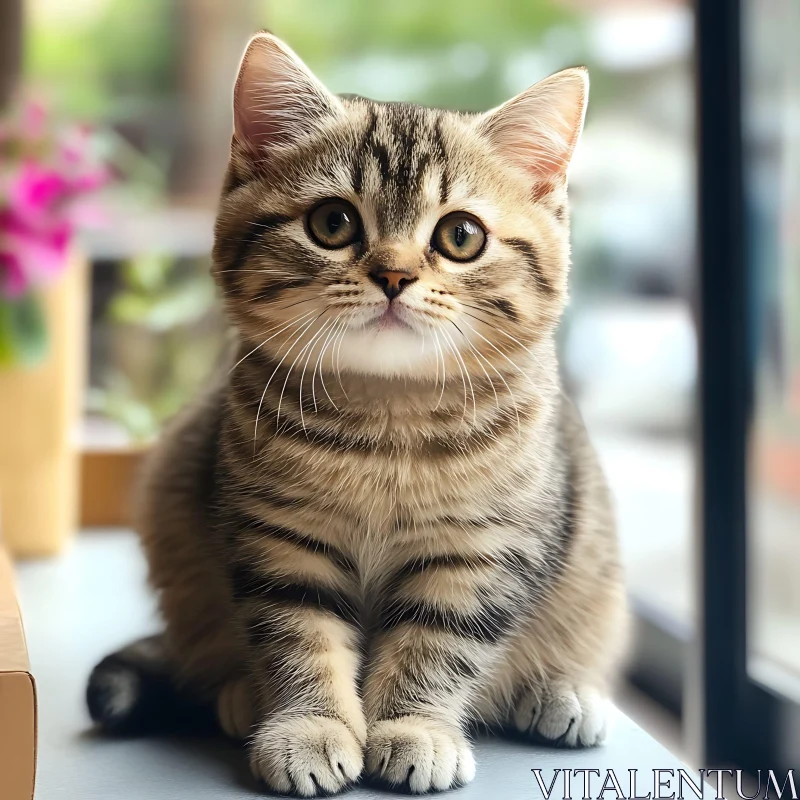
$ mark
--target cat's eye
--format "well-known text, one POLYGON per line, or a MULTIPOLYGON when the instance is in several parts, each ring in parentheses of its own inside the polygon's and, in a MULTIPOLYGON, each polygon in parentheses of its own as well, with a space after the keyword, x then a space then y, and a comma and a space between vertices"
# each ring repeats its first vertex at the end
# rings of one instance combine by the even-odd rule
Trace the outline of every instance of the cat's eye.
POLYGON ((337 249, 345 247, 358 240, 361 235, 361 220, 355 208, 345 200, 329 200, 318 205, 309 213, 307 223, 311 237, 321 246, 330 249, 337 249))
POLYGON ((462 262, 474 259, 482 252, 486 241, 486 232, 475 218, 464 212, 454 212, 441 219, 434 232, 432 240, 432 247, 449 259, 462 262))

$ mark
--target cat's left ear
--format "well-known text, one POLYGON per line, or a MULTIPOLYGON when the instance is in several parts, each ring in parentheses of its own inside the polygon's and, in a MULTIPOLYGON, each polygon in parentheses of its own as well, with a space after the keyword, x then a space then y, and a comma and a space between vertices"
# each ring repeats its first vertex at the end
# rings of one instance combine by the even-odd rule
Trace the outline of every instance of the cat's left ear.
POLYGON ((271 151, 299 144, 306 137, 314 134, 328 119, 344 114, 342 104, 336 96, 329 92, 289 46, 273 35, 265 32, 252 37, 243 55, 234 89, 234 139, 254 157, 268 158, 271 151))
POLYGON ((580 67, 563 70, 541 81, 497 108, 483 114, 478 121, 479 129, 509 161, 522 168, 536 181, 548 180, 565 175, 582 130, 588 98, 589 78, 586 68, 580 67))

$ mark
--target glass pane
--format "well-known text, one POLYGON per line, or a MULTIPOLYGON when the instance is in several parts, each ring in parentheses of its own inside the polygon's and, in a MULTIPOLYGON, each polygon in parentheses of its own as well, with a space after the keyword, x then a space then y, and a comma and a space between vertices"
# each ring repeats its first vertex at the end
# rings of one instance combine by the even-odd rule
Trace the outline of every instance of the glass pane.
POLYGON ((798 688, 790 676, 800 680, 800 583, 796 567, 800 564, 800 53, 795 45, 800 29, 800 6, 792 0, 749 0, 745 5, 745 44, 746 202, 750 263, 756 391, 750 461, 750 633, 751 665, 762 679, 785 690, 798 688))
POLYGON ((688 623, 691 615, 690 545, 693 463, 690 437, 696 373, 696 335, 688 300, 694 272, 693 21, 689 3, 616 2, 502 2, 501 7, 459 2, 381 4, 364 0, 333 6, 320 1, 272 0, 265 4, 269 28, 286 38, 334 90, 352 92, 383 100, 406 100, 469 109, 489 109, 556 69, 584 62, 591 68, 592 91, 584 136, 571 172, 573 243, 572 304, 562 329, 562 362, 567 385, 581 406, 613 488, 631 591, 661 611, 688 623))

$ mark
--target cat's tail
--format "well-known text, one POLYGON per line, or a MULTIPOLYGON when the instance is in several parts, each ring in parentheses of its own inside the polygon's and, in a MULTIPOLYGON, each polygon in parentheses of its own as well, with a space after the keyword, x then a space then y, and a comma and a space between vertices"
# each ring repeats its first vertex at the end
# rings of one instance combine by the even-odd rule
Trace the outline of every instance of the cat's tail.
POLYGON ((123 735, 133 735, 166 731, 185 725, 190 720, 200 720, 199 709, 176 685, 162 635, 157 635, 138 640, 104 658, 92 671, 87 685, 86 700, 92 720, 105 732, 123 735))

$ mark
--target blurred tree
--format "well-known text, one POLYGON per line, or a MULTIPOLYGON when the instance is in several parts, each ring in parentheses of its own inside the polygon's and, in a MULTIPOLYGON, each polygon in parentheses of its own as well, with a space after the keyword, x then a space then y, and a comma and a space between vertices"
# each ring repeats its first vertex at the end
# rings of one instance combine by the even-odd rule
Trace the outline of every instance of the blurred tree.
POLYGON ((341 0, 335 3, 321 0, 262 0, 263 13, 276 33, 287 37, 297 49, 307 51, 323 62, 347 54, 356 55, 376 50, 393 53, 437 50, 476 40, 493 51, 507 53, 514 48, 534 46, 551 25, 574 19, 561 2, 554 0, 523 2, 516 0, 495 0, 489 8, 484 0, 405 0, 401 3, 391 0, 341 0))
POLYGON ((228 156, 228 142, 232 131, 231 111, 231 94, 234 76, 245 44, 258 27, 253 0, 179 0, 178 7, 178 37, 181 126, 180 137, 182 145, 177 151, 173 185, 178 192, 202 197, 216 197, 228 156))
POLYGON ((88 400, 89 408, 119 423, 134 440, 147 440, 156 435, 162 423, 176 413, 207 377, 210 365, 215 363, 222 340, 222 322, 215 301, 215 291, 207 259, 182 259, 150 253, 144 253, 119 266, 120 288, 108 307, 106 317, 99 321, 104 346, 108 348, 109 361, 95 378, 88 400))
POLYGON ((79 117, 101 117, 105 120, 129 119, 141 114, 144 101, 153 103, 171 95, 175 87, 175 17, 173 0, 96 0, 92 3, 62 4, 56 0, 29 0, 29 23, 26 68, 28 78, 54 95, 67 113, 79 117))
POLYGON ((16 86, 20 71, 22 52, 23 13, 22 0, 1 0, 0 5, 0 111, 4 108, 11 98, 16 86))
MULTIPOLYGON (((127 140, 166 168, 170 191, 213 205, 226 159, 230 128, 230 92, 236 65, 249 34, 265 27, 284 37, 336 91, 354 91, 381 99, 402 99, 466 109, 486 108, 503 100, 550 69, 570 63, 569 51, 551 39, 553 30, 576 30, 574 13, 565 9, 562 0, 495 0, 490 6, 482 0, 336 0, 138 0, 98 0, 70 3, 60 0, 29 0, 27 76, 57 101, 63 111, 75 117, 112 124, 127 140)), ((22 0, 0 0, 4 16, 22 0)))
MULTIPOLYGON (((516 0, 496 0, 490 5, 482 0, 403 0, 344 0, 334 3, 317 0, 260 0, 265 26, 287 40, 336 91, 368 92, 377 85, 375 72, 386 75, 379 99, 400 99, 472 110, 484 109, 508 98, 509 61, 514 57, 542 53, 543 40, 557 28, 575 30, 576 16, 558 0, 523 2, 516 0)), ((532 70, 528 82, 543 76, 550 66, 538 65, 541 75, 532 70)))
MULTIPOLYGON (((199 196, 206 200, 216 195, 227 155, 227 141, 230 134, 230 94, 235 69, 247 38, 258 28, 256 0, 100 0, 74 5, 58 0, 29 0, 31 12, 30 43, 27 65, 28 77, 57 101, 63 111, 73 116, 111 124, 138 148, 162 162, 165 153, 171 191, 199 196)), ((3 11, 10 0, 0 0, 3 11)))

